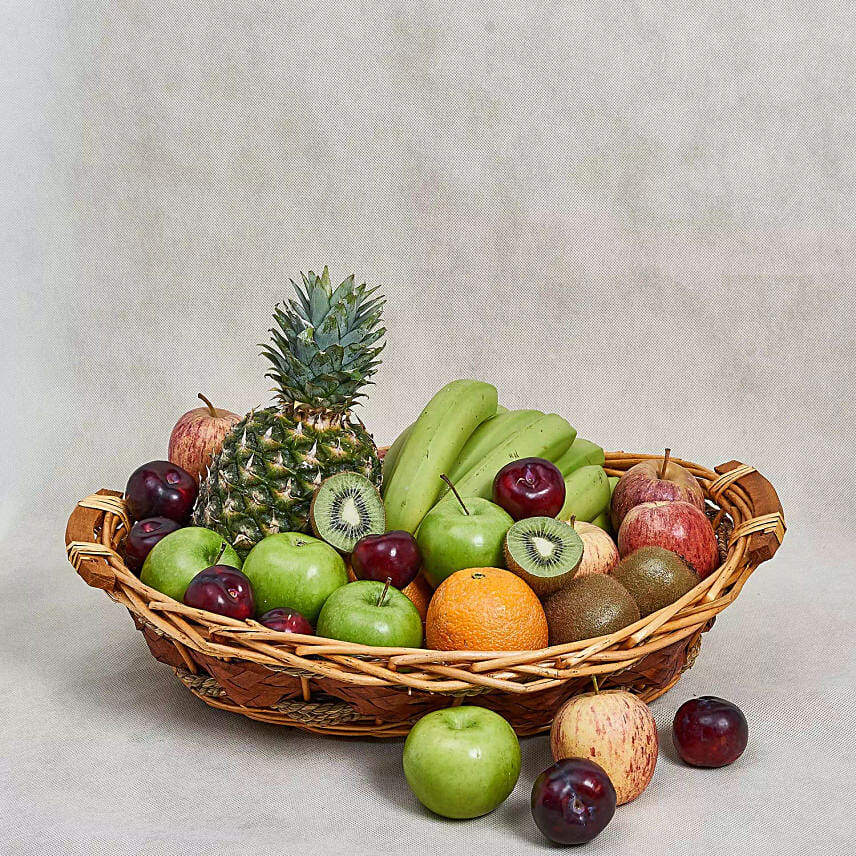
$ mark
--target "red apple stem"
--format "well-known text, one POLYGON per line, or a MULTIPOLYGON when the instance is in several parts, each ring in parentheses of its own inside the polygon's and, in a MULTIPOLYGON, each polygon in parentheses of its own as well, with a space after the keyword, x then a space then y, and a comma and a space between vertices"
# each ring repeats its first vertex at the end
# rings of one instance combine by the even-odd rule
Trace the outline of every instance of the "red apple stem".
POLYGON ((385 599, 391 583, 392 581, 392 577, 387 577, 383 590, 377 602, 376 606, 380 607, 383 603, 385 599))
POLYGON ((463 500, 453 483, 446 474, 441 474, 440 477, 449 487, 466 514, 469 515, 470 513, 463 501, 463 500))
POLYGON ((595 694, 599 694, 599 688, 597 679, 596 675, 591 676, 592 680, 595 694))
POLYGON ((568 522, 571 527, 574 528, 575 526, 576 519, 576 515, 571 515, 571 516, 568 522))
POLYGON ((224 554, 226 549, 227 549, 228 545, 226 541, 222 541, 221 543, 219 552, 215 560, 214 565, 219 564, 221 559, 224 554))
POLYGON ((665 452, 663 460, 658 476, 660 479, 664 479, 669 462, 671 453, 671 449, 667 447, 665 450, 665 452))
POLYGON ((211 402, 206 396, 201 393, 198 393, 198 398, 203 401, 208 408, 210 413, 211 417, 215 418, 217 417, 217 413, 215 408, 211 402))

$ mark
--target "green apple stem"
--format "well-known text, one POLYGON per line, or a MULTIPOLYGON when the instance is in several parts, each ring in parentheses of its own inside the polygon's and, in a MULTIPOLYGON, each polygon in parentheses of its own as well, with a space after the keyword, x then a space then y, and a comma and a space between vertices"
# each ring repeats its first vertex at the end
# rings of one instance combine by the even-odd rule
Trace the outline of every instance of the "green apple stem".
POLYGON ((211 417, 216 418, 217 414, 216 410, 210 400, 206 396, 201 393, 198 393, 198 398, 203 401, 208 408, 211 417))
POLYGON ((384 602, 392 580, 392 577, 387 577, 383 590, 377 602, 376 606, 380 607, 384 602))
POLYGON ((463 509, 466 515, 469 515, 470 513, 463 501, 463 500, 452 482, 445 473, 440 475, 440 477, 449 487, 457 500, 463 509))
POLYGON ((666 448, 663 460, 658 476, 658 478, 663 479, 666 473, 669 462, 671 452, 671 448, 666 448))
POLYGON ((224 553, 228 546, 227 541, 222 541, 221 543, 219 552, 215 560, 214 565, 218 565, 224 553))

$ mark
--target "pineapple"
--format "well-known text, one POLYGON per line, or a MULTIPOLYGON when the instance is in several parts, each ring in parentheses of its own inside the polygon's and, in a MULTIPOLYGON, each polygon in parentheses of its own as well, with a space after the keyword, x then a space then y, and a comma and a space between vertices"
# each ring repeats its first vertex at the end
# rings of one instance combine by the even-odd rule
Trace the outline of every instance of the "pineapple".
POLYGON ((333 291, 326 266, 321 274, 302 275, 302 287, 292 281, 297 297, 275 308, 271 342, 261 347, 272 366, 266 376, 276 382, 277 406, 252 411, 231 429, 201 486, 192 522, 221 533, 242 557, 266 535, 282 531, 307 531, 311 496, 325 477, 344 471, 360 472, 378 486, 382 472, 376 446, 363 424, 350 410, 378 367, 385 329, 380 325, 384 300, 364 284, 356 286, 353 274, 333 291))

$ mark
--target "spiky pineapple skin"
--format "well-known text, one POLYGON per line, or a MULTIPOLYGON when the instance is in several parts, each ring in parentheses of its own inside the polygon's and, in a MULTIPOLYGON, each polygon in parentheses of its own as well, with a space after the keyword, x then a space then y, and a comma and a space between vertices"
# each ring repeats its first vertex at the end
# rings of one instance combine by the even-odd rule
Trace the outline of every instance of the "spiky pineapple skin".
POLYGON ((366 429, 347 414, 331 419, 322 415, 296 415, 271 407, 250 412, 226 437, 221 450, 214 458, 199 493, 193 517, 194 524, 218 531, 244 559, 254 545, 267 535, 287 531, 308 531, 311 499, 318 484, 327 477, 343 471, 358 472, 380 486, 381 466, 374 441, 366 429))

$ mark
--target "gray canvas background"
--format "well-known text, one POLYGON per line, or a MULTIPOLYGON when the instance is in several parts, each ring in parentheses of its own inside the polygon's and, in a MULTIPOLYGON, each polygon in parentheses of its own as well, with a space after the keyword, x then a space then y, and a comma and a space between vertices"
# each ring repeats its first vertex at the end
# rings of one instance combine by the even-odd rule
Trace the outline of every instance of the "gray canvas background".
POLYGON ((76 578, 61 549, 65 521, 76 500, 102 486, 120 487, 139 462, 163 456, 170 426, 203 389, 220 405, 242 412, 268 396, 257 347, 291 275, 324 264, 386 287, 389 344, 363 417, 380 442, 392 439, 440 384, 462 375, 492 380, 506 405, 555 409, 605 447, 655 451, 668 444, 681 456, 710 465, 735 457, 759 467, 779 488, 791 528, 779 556, 760 569, 706 639, 699 662, 674 691, 653 705, 665 742, 653 784, 588 850, 598 853, 851 853, 854 835, 853 427, 854 275, 854 17, 847 2, 702 3, 260 3, 22 2, 3 3, 0 60, 0 314, 4 397, 0 529, 2 544, 2 850, 9 853, 536 853, 545 847, 529 819, 528 790, 549 759, 544 738, 525 740, 521 782, 505 806, 482 820, 452 824, 430 816, 411 797, 400 773, 401 743, 337 742, 255 724, 205 708, 151 658, 126 614, 76 578), (732 769, 704 772, 680 767, 668 745, 670 719, 681 700, 704 692, 738 701, 751 720, 751 748, 732 769))

